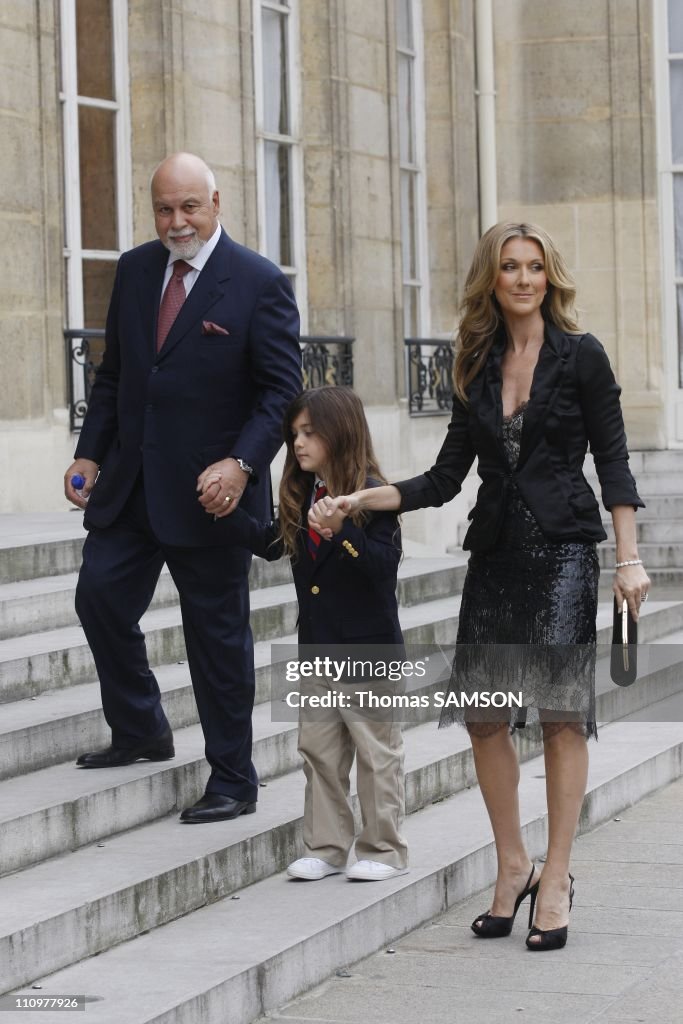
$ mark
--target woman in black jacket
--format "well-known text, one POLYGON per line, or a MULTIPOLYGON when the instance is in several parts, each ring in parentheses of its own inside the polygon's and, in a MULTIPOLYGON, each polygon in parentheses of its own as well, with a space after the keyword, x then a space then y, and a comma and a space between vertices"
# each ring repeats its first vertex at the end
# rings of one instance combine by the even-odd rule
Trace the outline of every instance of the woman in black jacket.
POLYGON ((573 890, 568 861, 587 782, 587 736, 595 734, 594 677, 598 568, 595 543, 606 538, 597 501, 581 470, 588 445, 594 458, 604 505, 611 511, 618 545, 613 589, 619 603, 625 598, 635 619, 650 585, 637 551, 634 509, 643 506, 630 471, 617 384, 602 345, 590 334, 580 334, 573 310, 576 289, 562 257, 545 231, 532 225, 507 223, 494 226, 480 240, 466 281, 455 366, 453 412, 445 440, 433 468, 414 479, 320 502, 312 510, 312 523, 324 531, 324 518, 339 509, 352 514, 360 509, 405 511, 444 504, 457 494, 476 457, 481 483, 463 548, 472 551, 462 597, 452 688, 465 691, 523 689, 525 705, 536 707, 543 728, 550 841, 542 876, 527 854, 521 834, 518 799, 519 764, 510 733, 519 723, 503 710, 465 711, 479 783, 492 823, 498 859, 498 874, 493 906, 471 925, 478 937, 493 938, 510 934, 519 904, 531 895, 530 927, 537 901, 535 923, 526 940, 532 951, 564 947, 573 890))

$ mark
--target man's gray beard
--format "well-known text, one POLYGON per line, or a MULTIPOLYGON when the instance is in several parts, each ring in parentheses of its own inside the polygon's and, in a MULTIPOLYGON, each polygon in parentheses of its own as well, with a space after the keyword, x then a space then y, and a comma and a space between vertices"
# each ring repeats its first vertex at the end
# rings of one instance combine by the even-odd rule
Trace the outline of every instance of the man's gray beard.
POLYGON ((188 259, 193 259, 206 243, 195 233, 191 244, 187 243, 183 245, 178 244, 177 240, 167 235, 166 245, 170 252, 175 258, 188 259))

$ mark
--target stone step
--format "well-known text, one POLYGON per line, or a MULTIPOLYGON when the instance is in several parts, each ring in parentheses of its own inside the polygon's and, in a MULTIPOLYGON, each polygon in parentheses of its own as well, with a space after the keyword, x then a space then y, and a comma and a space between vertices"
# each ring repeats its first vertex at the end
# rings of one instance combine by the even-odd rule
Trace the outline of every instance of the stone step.
MULTIPOLYGON (((31 514, 25 516, 11 515, 0 515, 0 579, 7 583, 77 573, 80 568, 82 547, 86 536, 80 513, 67 511, 63 513, 31 514)), ((254 560, 251 576, 251 586, 255 588, 288 582, 291 578, 287 560, 269 563, 259 558, 254 560)))
MULTIPOLYGON (((70 762, 5 780, 1 785, 0 829, 4 835, 1 874, 11 872, 171 813, 194 802, 202 794, 208 771, 203 753, 203 739, 199 725, 175 729, 176 759, 161 763, 142 762, 122 769, 83 771, 74 768, 75 751, 70 762)), ((641 644, 639 680, 629 688, 619 688, 610 681, 607 659, 599 660, 596 673, 596 706, 598 722, 607 722, 640 712, 654 702, 683 691, 683 630, 641 644)), ((298 767, 300 762, 296 749, 297 727, 294 721, 284 722, 281 708, 263 703, 254 712, 254 759, 261 781, 270 780, 298 767)), ((436 681, 413 691, 430 697, 430 708, 406 713, 406 745, 412 745, 412 728, 428 722, 434 728, 439 714, 432 696, 446 687, 447 675, 439 674, 436 681)), ((523 757, 535 756, 541 746, 538 730, 530 727, 518 736, 523 757)), ((16 735, 11 760, 21 756, 22 736, 16 735)), ((463 763, 455 775, 466 779, 471 767, 463 763)), ((650 616, 650 632, 663 626, 650 616)), ((168 690, 163 703, 168 707, 168 690)), ((100 742, 108 742, 104 734, 100 742)))
MULTIPOLYGON (((92 681, 57 690, 42 691, 37 697, 12 701, 4 705, 0 728, 0 780, 75 758, 79 752, 108 744, 109 733, 102 715, 99 685, 92 681)), ((405 641, 409 645, 454 644, 457 633, 459 596, 400 610, 405 641)), ((163 694, 164 707, 172 726, 176 729, 197 723, 197 713, 186 662, 157 666, 155 674, 163 694)), ((683 602, 650 600, 641 616, 640 643, 644 644, 683 628, 683 602)), ((273 648, 270 643, 263 642, 255 645, 256 687, 257 704, 270 700, 270 668, 273 648)), ((600 605, 597 622, 599 645, 611 643, 612 604, 609 597, 600 605)), ((279 638, 278 644, 296 644, 295 635, 279 638)))
MULTIPOLYGON (((37 578, 0 585, 0 640, 77 625, 74 603, 77 572, 49 577, 37 578)), ((405 558, 399 568, 398 597, 402 605, 409 606, 460 591, 466 570, 466 559, 444 556, 440 558, 405 558)), ((290 566, 286 558, 272 564, 255 557, 250 574, 250 589, 252 596, 252 629, 257 639, 266 638, 278 623, 266 612, 272 598, 272 605, 280 604, 282 592, 277 588, 291 584, 290 597, 294 595, 290 566), (264 596, 253 596, 263 589, 264 596)), ((168 570, 163 569, 150 610, 172 607, 178 605, 178 593, 168 570)), ((289 621, 293 612, 290 608, 284 615, 289 621)))
POLYGON ((675 468, 668 470, 633 470, 638 492, 647 504, 646 496, 676 495, 680 494, 683 477, 683 465, 677 462, 675 468))
MULTIPOLYGON (((0 826, 3 832, 3 843, 1 875, 10 873, 168 815, 194 803, 202 795, 209 772, 204 755, 204 743, 200 725, 173 730, 176 754, 172 761, 157 763, 143 761, 123 768, 92 771, 76 769, 74 760, 0 782, 1 803, 0 826)), ((262 705, 254 713, 254 760, 262 783, 299 766, 296 728, 288 723, 270 722, 270 706, 262 705)))
MULTIPOLYGON (((86 534, 82 527, 81 517, 67 513, 30 514, 26 516, 0 515, 0 578, 5 584, 52 578, 58 576, 73 576, 69 582, 72 589, 81 563, 81 551, 86 534)), ((252 564, 250 584, 252 590, 272 585, 281 585, 292 580, 288 559, 271 562, 255 557, 252 564)))
MULTIPOLYGON (((675 566, 666 565, 662 567, 646 562, 646 568, 655 593, 663 597, 678 598, 683 592, 683 568, 675 566)), ((602 599, 611 591, 613 571, 615 560, 615 544, 610 545, 607 554, 601 553, 609 543, 604 542, 598 546, 598 551, 602 573, 600 579, 599 590, 602 599)), ((455 545, 448 548, 448 554, 457 557, 465 557, 468 553, 461 548, 455 545)), ((639 545, 639 553, 642 554, 642 545, 639 545)))
MULTIPOLYGON (((49 657, 58 658, 58 652, 49 652, 27 658, 25 662, 7 662, 3 667, 3 679, 19 693, 31 692, 37 677, 44 689, 31 698, 11 699, 4 705, 0 726, 0 779, 46 767, 74 757, 80 752, 107 744, 109 736, 102 714, 99 685, 93 681, 94 668, 91 664, 90 681, 80 683, 77 677, 69 687, 49 690, 49 657)), ((433 601, 401 610, 401 618, 406 644, 453 644, 457 631, 459 597, 433 601)), ((195 723, 198 719, 187 666, 183 657, 178 663, 168 663, 154 668, 163 695, 165 711, 175 729, 195 723)), ((270 668, 272 657, 272 643, 263 641, 255 644, 256 700, 258 704, 270 700, 270 668)), ((63 656, 74 661, 77 653, 84 661, 90 655, 81 634, 82 648, 66 648, 63 656)), ((296 635, 277 637, 277 645, 296 645, 296 635)), ((84 668, 81 677, 89 678, 84 668)))
MULTIPOLYGON (((665 519, 645 518, 645 514, 641 512, 636 517, 636 534, 639 545, 644 543, 671 544, 683 544, 683 519, 665 519)), ((615 538, 613 525, 611 520, 604 522, 605 529, 608 535, 608 542, 614 543, 615 538)))
MULTIPOLYGON (((0 585, 0 639, 13 638, 36 632, 42 632, 66 626, 78 626, 78 621, 74 608, 75 592, 78 573, 67 573, 59 575, 29 579, 0 585)), ((252 593, 291 584, 291 570, 287 559, 270 564, 259 558, 254 558, 250 574, 250 589, 252 593)), ((178 604, 177 590, 169 572, 165 567, 162 571, 150 609, 171 607, 178 604)))
POLYGON ((66 509, 62 513, 34 513, 26 515, 0 514, 0 579, 8 582, 72 572, 76 571, 80 565, 82 547, 85 536, 82 524, 82 513, 66 509))
MULTIPOLYGON (((648 462, 646 468, 639 468, 637 460, 630 463, 630 467, 636 482, 638 492, 647 504, 647 496, 674 495, 681 494, 683 487, 683 461, 680 457, 672 462, 670 466, 665 465, 661 468, 653 468, 652 462, 648 462)), ((587 459, 584 465, 583 472, 586 479, 590 484, 597 495, 600 489, 599 480, 591 460, 587 459)), ((668 455, 672 453, 658 453, 668 455)))
MULTIPOLYGON (((38 695, 48 690, 75 685, 96 677, 94 662, 80 626, 72 613, 72 624, 38 632, 29 632, 0 639, 0 703, 38 695)), ((398 599, 407 610, 460 591, 466 569, 463 557, 405 559, 399 569, 398 599)), ((295 631, 298 611, 294 586, 290 583, 265 587, 251 592, 251 627, 256 642, 273 642, 295 631)), ((186 659, 180 608, 175 604, 149 610, 140 622, 145 634, 150 665, 156 666, 186 659)), ((18 598, 15 626, 19 619, 28 630, 31 620, 30 599, 18 598)), ((4 592, 11 605, 19 588, 35 586, 43 581, 33 581, 25 584, 10 584, 0 588, 0 601, 4 592)))
MULTIPOLYGON (((3 968, 0 991, 32 981, 38 963, 43 974, 104 950, 283 870, 300 850, 304 783, 303 772, 297 770, 270 781, 260 792, 258 813, 204 828, 181 825, 175 815, 146 824, 103 841, 0 878, 0 958, 3 968)), ((410 729, 406 752, 407 809, 410 813, 473 782, 472 773, 463 781, 457 766, 469 744, 465 730, 436 730, 431 723, 410 729)))
MULTIPOLYGON (((639 450, 630 452, 630 467, 637 480, 643 472, 652 473, 674 474, 679 473, 683 478, 683 449, 654 449, 652 450, 639 450)), ((586 462, 593 462, 590 458, 586 462)))
MULTIPOLYGON (((0 703, 39 695, 48 690, 72 686, 96 677, 95 665, 80 624, 0 640, 0 703)), ((251 624, 255 636, 264 642, 293 633, 296 623, 297 607, 292 583, 256 591, 251 596, 251 624)), ((141 628, 145 634, 149 661, 154 666, 186 660, 180 609, 175 605, 150 611, 141 619, 141 628)))
MULTIPOLYGON (((646 509, 639 509, 636 515, 637 542, 656 542, 678 541, 683 540, 683 497, 669 496, 644 498, 646 509)), ((614 530, 610 514, 601 506, 602 523, 610 541, 614 542, 614 530)), ((466 521, 459 523, 457 532, 458 544, 462 545, 470 523, 466 521)), ((454 549, 459 553, 461 548, 454 549)))
MULTIPOLYGON (((664 569, 646 566, 653 590, 652 592, 662 597, 677 598, 683 593, 683 569, 669 568, 664 569)), ((611 574, 603 569, 604 588, 611 588, 611 574)))
POLYGON ((405 557, 399 566, 397 594, 400 608, 408 608, 439 599, 452 597, 461 594, 467 570, 467 557, 462 552, 458 556, 422 557, 405 557))
MULTIPOLYGON (((637 520, 641 517, 658 520, 666 520, 670 519, 679 520, 683 519, 683 494, 680 493, 683 486, 680 482, 676 493, 653 495, 655 494, 641 495, 646 505, 646 509, 639 509, 636 516, 637 520)), ((611 518, 603 509, 603 513, 610 522, 611 518)))
MULTIPOLYGON (((662 714, 668 713, 665 702, 672 698, 683 698, 683 630, 652 640, 643 641, 639 646, 637 680, 629 686, 621 687, 611 681, 608 656, 611 652, 611 644, 599 647, 599 654, 608 655, 599 659, 596 667, 596 715, 598 723, 610 723, 618 720, 646 718, 653 706, 659 709, 662 714)), ((683 704, 677 708, 678 721, 683 721, 683 704)), ((662 717, 661 722, 670 720, 662 717)))
MULTIPOLYGON (((664 570, 679 569, 683 568, 683 544, 674 542, 670 543, 652 543, 646 542, 638 545, 638 553, 648 571, 651 569, 664 570)), ((614 543, 605 542, 598 547, 599 562, 602 569, 613 570, 616 558, 616 547, 614 543)))
MULTIPOLYGON (((164 703, 174 728, 175 759, 161 763, 141 762, 117 770, 80 770, 75 767, 76 753, 109 743, 108 730, 99 709, 98 690, 84 686, 54 696, 62 707, 63 719, 58 719, 59 709, 53 706, 48 715, 48 730, 35 702, 21 702, 8 706, 9 716, 0 749, 6 774, 19 767, 27 774, 9 775, 1 782, 0 827, 4 835, 0 876, 157 818, 195 802, 204 791, 208 770, 204 754, 204 740, 199 724, 180 727, 173 713, 173 681, 186 688, 188 700, 192 700, 187 678, 173 665, 161 681, 164 703), (35 764, 54 756, 55 749, 65 749, 76 728, 67 709, 72 703, 79 707, 85 702, 98 705, 81 712, 83 719, 77 734, 85 740, 91 718, 96 719, 101 733, 95 742, 68 753, 69 761, 36 771, 35 764), (32 739, 31 758, 27 760, 23 749, 32 739), (56 734, 61 725, 65 736, 62 744, 56 734), (45 739, 45 749, 39 748, 41 732, 45 739)), ((297 710, 285 711, 279 699, 255 706, 253 717, 254 742, 253 757, 260 781, 269 780, 301 766, 297 749, 297 710)), ((448 661, 435 659, 419 692, 429 695, 438 687, 444 690, 448 676, 448 661)), ((407 729, 435 719, 436 712, 431 709, 416 711, 405 724, 407 729)))
MULTIPOLYGON (((77 573, 66 574, 30 579, 0 585, 0 639, 8 639, 65 627, 78 627, 78 621, 74 608, 75 589, 77 580, 77 573)), ((165 568, 160 577, 150 609, 156 609, 178 604, 178 594, 170 574, 165 568)))
MULTIPOLYGON (((186 1024, 197 1021, 247 1024, 328 978, 334 972, 374 952, 461 901, 488 887, 495 878, 495 853, 483 801, 475 787, 423 808, 407 818, 404 831, 410 846, 411 869, 408 875, 377 885, 362 885, 334 876, 312 886, 273 875, 243 890, 239 863, 230 879, 226 877, 232 859, 214 854, 219 870, 204 876, 208 890, 223 883, 239 898, 224 898, 107 951, 46 976, 52 964, 87 955, 89 947, 100 945, 116 911, 119 915, 119 933, 127 929, 126 907, 112 894, 112 875, 127 852, 110 844, 83 852, 85 873, 74 878, 71 900, 57 878, 66 876, 67 865, 60 859, 37 869, 47 876, 41 890, 29 886, 30 872, 19 873, 9 880, 22 887, 2 902, 3 933, 22 930, 21 953, 14 950, 5 986, 25 985, 39 977, 42 997, 62 993, 97 994, 86 1009, 94 1024, 186 1024), (87 926, 78 927, 83 915, 73 905, 89 897, 93 900, 87 926), (57 932, 55 924, 72 910, 68 931, 57 932)), ((683 728, 680 724, 618 723, 603 729, 599 744, 592 747, 588 788, 579 828, 581 835, 680 776, 683 757, 683 728)), ((536 758, 521 766, 520 796, 524 838, 532 858, 543 856, 548 836, 543 760, 536 758)), ((154 890, 140 908, 141 923, 178 907, 186 890, 165 885, 154 890)), ((130 875, 144 876, 145 858, 172 860, 164 843, 146 848, 137 831, 127 836, 130 875)), ((234 843, 249 830, 248 818, 226 824, 234 843)), ((208 843, 192 831, 185 852, 208 843)), ((178 829, 165 822, 167 841, 177 842, 178 829)), ((301 791, 290 795, 298 809, 301 791)), ((285 852, 299 851, 295 840, 285 852)))

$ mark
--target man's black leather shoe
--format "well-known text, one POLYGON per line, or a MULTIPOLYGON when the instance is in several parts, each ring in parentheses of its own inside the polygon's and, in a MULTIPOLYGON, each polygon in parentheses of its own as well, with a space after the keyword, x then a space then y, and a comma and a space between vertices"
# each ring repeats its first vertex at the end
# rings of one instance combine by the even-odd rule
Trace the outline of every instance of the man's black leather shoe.
POLYGON ((207 793, 197 803, 183 811, 180 816, 181 823, 203 823, 233 819, 243 814, 250 814, 256 812, 256 802, 242 801, 221 794, 207 793))
POLYGON ((153 761, 160 761, 172 759, 175 755, 172 732, 169 730, 156 740, 147 740, 134 747, 117 747, 113 745, 103 750, 85 753, 79 756, 76 763, 80 768, 108 768, 129 765, 140 759, 145 759, 153 761))

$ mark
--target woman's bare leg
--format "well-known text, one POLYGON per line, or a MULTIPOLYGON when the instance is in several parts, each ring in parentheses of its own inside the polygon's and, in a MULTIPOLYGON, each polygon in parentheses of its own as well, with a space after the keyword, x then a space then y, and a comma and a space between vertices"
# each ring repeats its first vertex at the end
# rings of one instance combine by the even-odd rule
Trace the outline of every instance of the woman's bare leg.
POLYGON ((508 723, 468 723, 478 781, 492 825, 498 861, 498 872, 494 900, 490 911, 493 916, 511 916, 514 910, 515 899, 524 888, 531 870, 531 861, 525 847, 521 832, 518 795, 519 765, 517 754, 510 735, 508 723))
POLYGON ((548 850, 540 884, 534 924, 542 930, 562 927, 568 923, 569 884, 569 865, 571 850, 586 789, 588 768, 588 754, 585 730, 582 724, 577 722, 543 722, 543 730, 548 812, 548 850))

